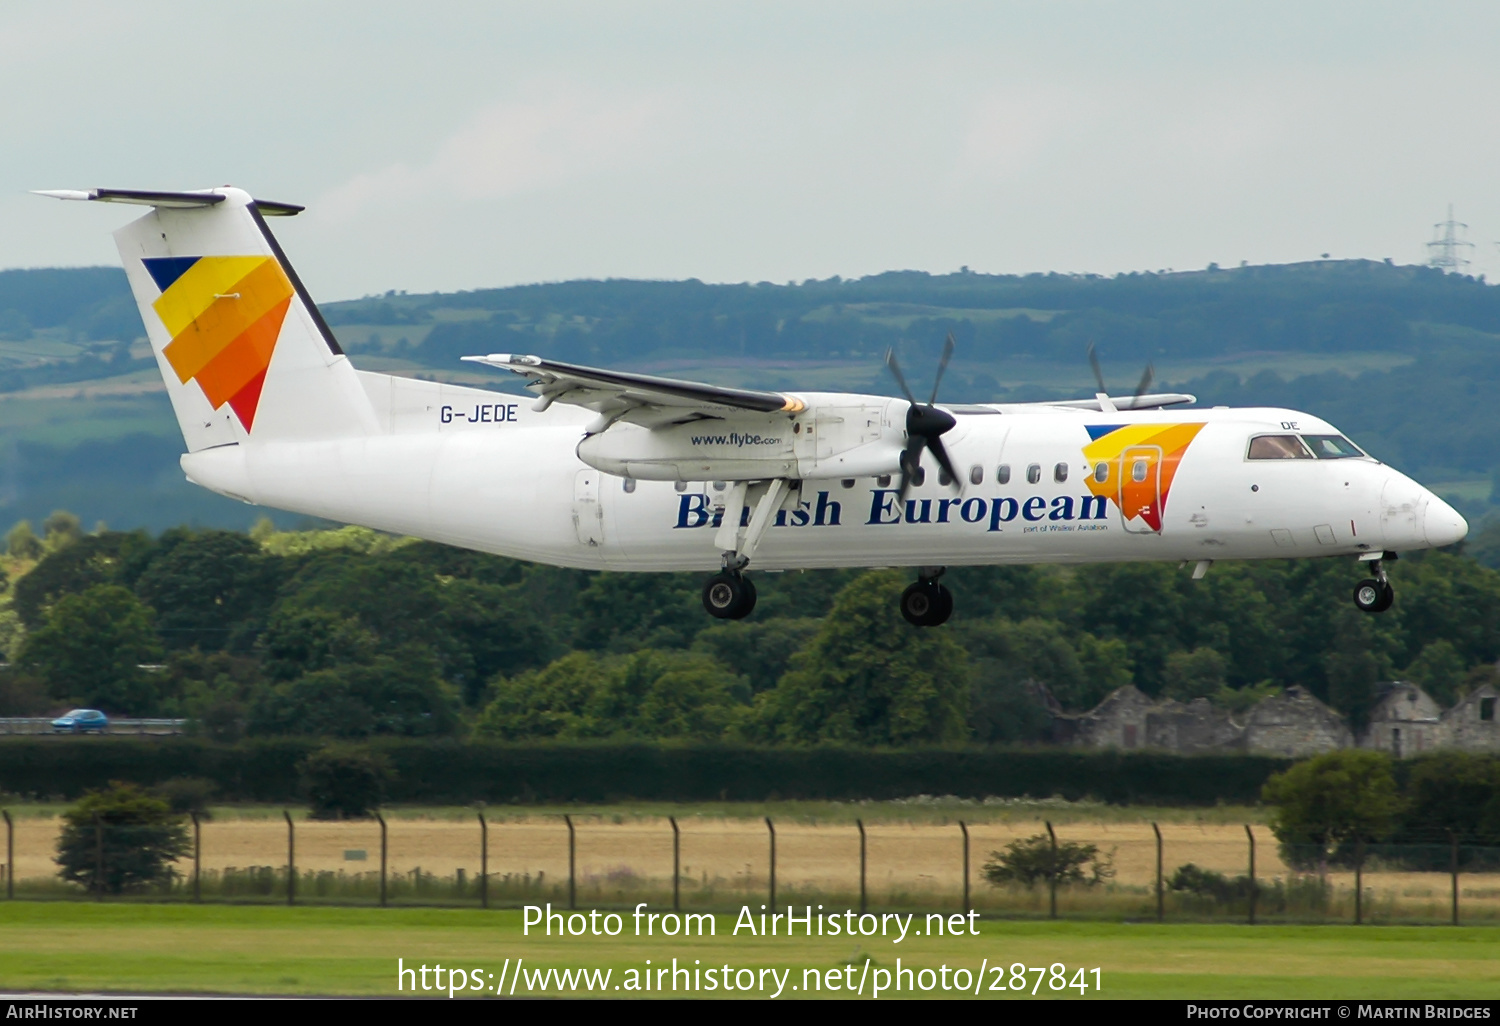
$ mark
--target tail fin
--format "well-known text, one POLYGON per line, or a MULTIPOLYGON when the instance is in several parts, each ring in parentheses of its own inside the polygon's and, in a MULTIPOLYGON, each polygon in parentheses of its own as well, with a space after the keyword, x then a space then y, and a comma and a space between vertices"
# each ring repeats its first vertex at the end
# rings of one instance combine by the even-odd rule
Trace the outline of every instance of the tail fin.
POLYGON ((245 191, 228 187, 200 192, 175 193, 96 190, 85 193, 47 193, 56 197, 145 204, 155 209, 115 232, 115 240, 189 451, 242 442, 346 437, 376 432, 375 413, 351 365, 265 223, 265 215, 295 214, 303 208, 255 200, 245 191))

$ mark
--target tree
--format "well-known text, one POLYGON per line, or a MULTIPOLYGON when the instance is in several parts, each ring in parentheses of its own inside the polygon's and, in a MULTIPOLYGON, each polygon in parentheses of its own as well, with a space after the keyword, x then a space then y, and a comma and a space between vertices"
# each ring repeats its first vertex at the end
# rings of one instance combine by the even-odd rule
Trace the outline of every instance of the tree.
POLYGON ((245 535, 226 531, 191 532, 180 529, 163 533, 157 551, 135 583, 136 593, 156 610, 158 627, 169 649, 196 647, 208 651, 229 647, 243 650, 261 629, 275 592, 274 557, 262 556, 259 546, 245 535))
POLYGON ((1500 760, 1463 752, 1447 751, 1412 760, 1406 787, 1407 800, 1396 841, 1409 844, 1445 844, 1453 837, 1472 843, 1492 845, 1500 841, 1500 760))
POLYGON ((55 510, 43 520, 44 544, 52 552, 79 541, 83 536, 80 519, 77 515, 65 510, 55 510))
POLYGON ((544 668, 494 683, 495 697, 477 723, 477 733, 499 739, 560 738, 719 739, 743 711, 750 692, 746 681, 703 653, 645 650, 627 656, 603 657, 576 651, 544 668))
POLYGON ((1181 701, 1190 701, 1197 698, 1213 698, 1226 688, 1226 665, 1223 656, 1213 648, 1202 647, 1189 651, 1172 652, 1165 664, 1163 696, 1181 701))
POLYGON ((149 674, 139 667, 159 660, 162 651, 153 628, 151 611, 126 588, 116 585, 97 585, 77 595, 67 595, 50 608, 44 625, 26 638, 21 651, 21 667, 42 677, 53 697, 75 700, 122 714, 145 715, 156 711, 162 696, 149 674))
POLYGON ((180 816, 174 813, 166 801, 150 795, 134 784, 112 782, 106 789, 90 791, 62 815, 64 823, 57 842, 56 863, 63 879, 83 885, 88 890, 116 894, 138 891, 169 880, 172 863, 188 854, 190 846, 187 830, 180 816))
POLYGON ((27 561, 39 559, 45 552, 42 542, 35 534, 30 522, 23 519, 13 526, 6 536, 6 546, 8 554, 13 558, 27 561))
POLYGON ((1364 729, 1376 700, 1376 683, 1392 676, 1389 659, 1385 658, 1374 641, 1373 630, 1367 622, 1368 617, 1350 608, 1341 607, 1334 620, 1336 625, 1333 645, 1323 658, 1327 682, 1327 699, 1330 705, 1345 715, 1356 732, 1364 729))
POLYGON ((290 681, 263 688, 256 693, 249 712, 248 733, 260 735, 297 734, 355 738, 373 735, 436 736, 452 734, 459 728, 458 695, 438 674, 438 664, 429 649, 419 645, 404 645, 387 652, 310 671, 290 681))
POLYGON ((722 667, 730 668, 748 678, 752 692, 757 694, 773 688, 790 667, 793 656, 805 646, 821 625, 821 620, 809 617, 795 618, 761 618, 758 613, 755 619, 715 623, 699 633, 693 644, 693 650, 709 655, 722 667))
POLYGON ((886 745, 956 741, 965 737, 970 671, 964 650, 945 632, 912 627, 899 615, 899 595, 910 581, 899 571, 868 571, 840 591, 818 632, 794 659, 792 668, 773 689, 759 695, 745 731, 753 736, 799 743, 834 741, 886 745))
POLYGON ((43 623, 49 606, 66 595, 80 593, 98 584, 130 584, 136 569, 148 559, 154 544, 144 532, 123 533, 109 532, 102 535, 86 536, 75 543, 49 553, 29 572, 17 581, 13 590, 14 608, 27 630, 34 630, 43 623))
POLYGON ((1032 616, 1019 622, 998 619, 958 625, 957 638, 973 660, 976 689, 983 693, 993 690, 1014 693, 1015 686, 1028 682, 1042 682, 1062 706, 1072 711, 1092 708, 1109 693, 1133 682, 1126 645, 1117 639, 1102 640, 1086 632, 1071 632, 1060 622, 1032 616))
POLYGON ((992 851, 982 870, 984 878, 992 885, 1020 884, 1030 890, 1040 881, 1051 885, 1080 884, 1091 887, 1114 876, 1113 852, 1101 857, 1097 845, 1068 841, 1053 842, 1048 834, 1042 833, 1007 843, 1005 851, 992 851))
POLYGON ((301 786, 310 804, 310 814, 313 819, 357 819, 370 817, 382 801, 386 786, 396 777, 386 757, 350 745, 329 745, 305 757, 298 765, 301 786))
POLYGON ((1393 777, 1391 759, 1382 752, 1345 748, 1308 759, 1272 776, 1263 787, 1262 800, 1275 807, 1270 825, 1279 842, 1284 862, 1297 867, 1318 866, 1321 870, 1335 853, 1347 858, 1345 846, 1383 839, 1394 830, 1403 807, 1393 777))
POLYGON ((1420 685, 1436 700, 1445 706, 1453 704, 1464 694, 1466 674, 1469 668, 1455 646, 1447 640, 1439 639, 1425 645, 1418 656, 1403 673, 1403 677, 1420 685))

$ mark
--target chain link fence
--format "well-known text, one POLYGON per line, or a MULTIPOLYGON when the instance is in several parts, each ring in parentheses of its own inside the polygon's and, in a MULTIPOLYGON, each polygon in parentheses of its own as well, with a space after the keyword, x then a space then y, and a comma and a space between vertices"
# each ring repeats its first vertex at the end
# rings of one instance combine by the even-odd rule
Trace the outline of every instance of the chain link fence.
POLYGON ((556 907, 633 908, 638 902, 695 910, 737 910, 743 903, 865 911, 976 911, 995 916, 1246 922, 1500 923, 1500 849, 1454 842, 1408 845, 1351 845, 1333 850, 1280 845, 1264 825, 1203 823, 875 822, 590 815, 396 818, 327 822, 282 814, 182 821, 182 852, 154 875, 139 854, 154 841, 142 829, 99 822, 79 828, 66 858, 59 854, 62 819, 5 813, 3 892, 6 899, 145 900, 263 903, 512 907, 550 902, 556 907), (1017 848, 1032 853, 1032 875, 996 882, 1017 848), (1085 856, 1074 879, 1058 867, 1081 852, 1085 856))

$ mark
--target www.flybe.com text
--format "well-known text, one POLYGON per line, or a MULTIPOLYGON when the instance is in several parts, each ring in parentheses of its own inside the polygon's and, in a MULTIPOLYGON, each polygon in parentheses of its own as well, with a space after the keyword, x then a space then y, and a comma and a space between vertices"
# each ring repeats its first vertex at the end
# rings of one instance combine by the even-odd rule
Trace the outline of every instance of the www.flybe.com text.
POLYGON ((691 436, 691 444, 695 446, 734 446, 738 447, 779 445, 782 441, 781 437, 731 432, 726 434, 691 436))

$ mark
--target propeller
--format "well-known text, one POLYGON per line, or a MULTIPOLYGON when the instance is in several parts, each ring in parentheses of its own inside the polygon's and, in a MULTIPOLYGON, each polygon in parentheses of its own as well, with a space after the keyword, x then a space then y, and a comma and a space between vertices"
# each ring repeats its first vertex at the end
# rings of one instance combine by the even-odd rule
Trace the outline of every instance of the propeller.
MULTIPOLYGON (((1095 344, 1091 341, 1088 345, 1087 352, 1087 357, 1098 387, 1098 394, 1108 399, 1108 390, 1096 352, 1095 344)), ((1151 385, 1154 377, 1154 364, 1148 363, 1136 388, 1129 408, 1134 409, 1137 401, 1151 385)))
POLYGON ((952 415, 934 406, 941 380, 954 350, 954 340, 951 332, 946 340, 935 377, 931 396, 925 406, 918 403, 906 381, 898 363, 893 349, 888 349, 885 361, 909 403, 906 420, 907 444, 900 458, 901 476, 899 499, 903 501, 919 468, 923 448, 931 451, 950 480, 956 482, 958 478, 940 436, 952 429, 957 422, 952 415))

